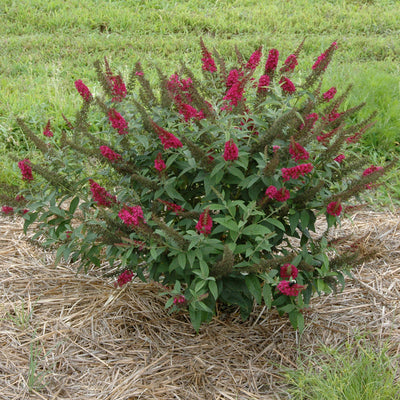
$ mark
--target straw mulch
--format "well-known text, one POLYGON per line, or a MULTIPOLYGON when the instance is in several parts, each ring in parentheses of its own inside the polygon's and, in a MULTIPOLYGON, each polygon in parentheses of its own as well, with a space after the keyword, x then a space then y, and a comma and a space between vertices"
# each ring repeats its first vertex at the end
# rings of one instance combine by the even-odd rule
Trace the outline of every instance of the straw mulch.
POLYGON ((293 331, 286 319, 257 306, 248 322, 242 322, 237 312, 228 315, 222 312, 196 336, 185 314, 169 316, 163 307, 163 299, 158 296, 159 289, 155 284, 131 283, 120 289, 115 289, 112 281, 103 278, 98 270, 85 275, 75 275, 77 265, 54 265, 54 254, 30 245, 22 233, 20 220, 0 217, 0 399, 101 399, 106 400, 161 399, 216 399, 286 399, 281 371, 285 367, 295 367, 299 354, 314 354, 322 345, 337 346, 362 335, 374 344, 388 343, 391 352, 400 353, 400 214, 362 211, 356 214, 332 235, 353 234, 361 238, 363 246, 376 248, 376 255, 372 261, 354 270, 354 279, 349 279, 343 292, 314 299, 306 315, 306 330, 301 336, 293 331))

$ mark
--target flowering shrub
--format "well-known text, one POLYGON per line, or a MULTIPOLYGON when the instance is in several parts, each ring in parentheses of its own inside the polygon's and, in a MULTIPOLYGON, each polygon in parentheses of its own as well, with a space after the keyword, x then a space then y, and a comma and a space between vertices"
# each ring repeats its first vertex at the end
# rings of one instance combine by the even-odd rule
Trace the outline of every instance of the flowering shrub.
POLYGON ((308 69, 308 74, 302 82, 296 73, 302 45, 279 67, 279 51, 271 49, 262 64, 262 48, 257 49, 247 61, 238 51, 238 65, 227 65, 218 53, 213 54, 201 40, 202 80, 185 65, 169 78, 159 70, 160 87, 156 90, 152 88, 141 66, 137 62, 126 87, 121 76, 113 74, 108 63, 95 65, 105 97, 95 97, 81 80, 74 82, 83 102, 74 124, 66 118, 65 132, 50 134, 50 122, 44 129, 45 138, 35 135, 22 120, 17 120, 25 134, 44 155, 42 164, 25 159, 18 163, 23 178, 31 188, 29 213, 25 214, 26 228, 34 223, 37 235, 46 234, 48 244, 59 243, 57 258, 80 259, 83 267, 108 261, 111 273, 118 276, 116 286, 122 286, 135 278, 160 282, 169 296, 165 306, 176 310, 188 309, 194 329, 212 318, 220 304, 238 305, 244 319, 249 316, 255 302, 276 308, 281 315, 287 313, 294 328, 302 329, 304 325, 303 311, 313 294, 335 290, 337 282, 344 283, 343 273, 349 264, 356 262, 357 254, 333 253, 326 233, 312 234, 325 215, 328 228, 334 226, 344 213, 344 204, 376 181, 388 169, 371 165, 363 171, 364 163, 346 154, 372 122, 373 116, 354 125, 348 122, 363 105, 339 111, 348 94, 348 88, 341 95, 335 87, 321 93, 322 77, 337 46, 334 42, 308 69), (103 114, 100 126, 89 126, 88 112, 103 114))

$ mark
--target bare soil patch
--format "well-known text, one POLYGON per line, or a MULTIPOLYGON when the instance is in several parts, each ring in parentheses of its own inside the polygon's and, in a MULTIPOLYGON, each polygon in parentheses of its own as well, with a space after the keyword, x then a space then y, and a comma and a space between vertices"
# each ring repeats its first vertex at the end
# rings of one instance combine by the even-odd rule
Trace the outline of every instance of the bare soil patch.
MULTIPOLYGON (((222 311, 196 335, 185 315, 167 315, 157 285, 134 282, 116 290, 112 281, 102 277, 101 271, 92 271, 87 275, 76 275, 77 265, 69 264, 54 265, 54 254, 30 245, 23 234, 21 219, 0 218, 0 399, 94 399, 111 400, 158 399, 241 400, 285 399, 283 381, 280 374, 283 366, 294 368, 299 354, 313 354, 322 345, 336 346, 361 336, 379 346, 386 342, 392 353, 400 353, 400 213, 362 211, 355 214, 332 234, 338 237, 349 234, 360 238, 363 246, 376 248, 376 258, 353 270, 354 278, 348 279, 344 292, 315 298, 306 314, 306 328, 302 336, 295 332, 286 319, 260 306, 255 308, 249 320, 243 323, 238 313, 226 314, 222 311)), ((341 246, 349 245, 343 240, 341 246)))

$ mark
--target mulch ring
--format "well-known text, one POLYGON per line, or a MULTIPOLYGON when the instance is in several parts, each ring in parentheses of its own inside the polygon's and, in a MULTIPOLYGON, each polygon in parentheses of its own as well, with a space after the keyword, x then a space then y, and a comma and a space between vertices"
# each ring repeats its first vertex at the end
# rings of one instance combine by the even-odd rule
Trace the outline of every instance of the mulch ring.
POLYGON ((77 265, 66 263, 54 266, 54 252, 47 252, 29 244, 23 234, 21 220, 0 217, 0 289, 1 297, 0 320, 0 399, 80 399, 112 400, 155 399, 159 400, 184 399, 239 399, 243 400, 286 399, 282 370, 286 367, 295 368, 299 355, 314 355, 322 345, 337 346, 361 337, 378 346, 386 344, 392 354, 400 354, 400 213, 360 211, 333 233, 333 237, 351 234, 362 239, 363 245, 377 249, 375 258, 353 270, 354 278, 348 279, 344 292, 314 298, 306 315, 306 327, 302 336, 293 330, 287 320, 261 306, 256 306, 248 322, 242 322, 238 312, 227 315, 222 312, 195 334, 186 315, 169 315, 164 309, 164 299, 160 297, 158 285, 133 282, 120 289, 115 289, 113 282, 102 277, 100 271, 92 271, 87 275, 76 275, 77 265))

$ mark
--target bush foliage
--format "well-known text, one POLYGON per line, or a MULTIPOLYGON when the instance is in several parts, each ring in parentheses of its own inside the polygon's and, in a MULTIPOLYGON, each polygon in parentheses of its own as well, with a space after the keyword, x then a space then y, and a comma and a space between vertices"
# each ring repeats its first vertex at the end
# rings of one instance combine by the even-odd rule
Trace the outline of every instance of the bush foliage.
POLYGON ((335 225, 346 212, 346 204, 364 190, 374 188, 374 182, 388 169, 367 164, 352 156, 351 149, 373 122, 374 115, 355 125, 352 120, 363 104, 342 111, 350 86, 341 92, 334 87, 323 92, 323 75, 337 46, 334 42, 315 62, 305 74, 295 68, 303 43, 281 63, 277 49, 271 49, 263 63, 261 46, 247 59, 236 49, 237 65, 228 65, 216 50, 212 52, 200 40, 203 76, 195 76, 185 64, 170 77, 158 69, 160 87, 152 89, 140 63, 136 63, 126 86, 121 75, 114 73, 106 60, 94 64, 104 94, 95 96, 80 79, 74 83, 82 99, 82 106, 73 122, 66 119, 65 131, 53 134, 50 120, 40 135, 36 134, 21 120, 17 120, 25 134, 43 154, 43 161, 18 160, 23 178, 29 185, 24 194, 31 210, 24 214, 26 229, 33 224, 38 236, 45 234, 49 245, 58 244, 57 258, 81 260, 81 267, 109 265, 109 274, 118 276, 116 285, 120 287, 136 277, 161 283, 169 297, 165 306, 174 310, 188 309, 193 326, 198 330, 202 322, 208 322, 222 304, 239 306, 243 319, 248 317, 255 301, 276 308, 281 315, 287 313, 293 326, 301 330, 304 325, 302 310, 308 305, 313 294, 335 290, 338 282, 344 284, 343 273, 360 258, 354 247, 347 253, 334 252, 327 238, 328 229, 335 225), (100 115, 96 124, 91 123, 90 115, 100 115), (322 216, 326 219, 326 229, 315 229, 324 222, 322 216))

